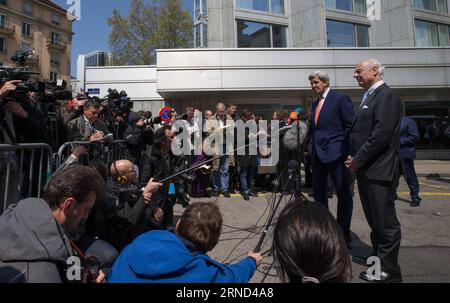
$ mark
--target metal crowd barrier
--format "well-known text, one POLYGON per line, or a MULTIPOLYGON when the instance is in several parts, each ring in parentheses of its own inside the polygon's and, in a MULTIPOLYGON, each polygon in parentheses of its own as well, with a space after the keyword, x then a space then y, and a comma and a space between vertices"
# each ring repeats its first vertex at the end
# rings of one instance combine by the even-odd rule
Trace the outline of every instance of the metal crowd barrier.
POLYGON ((58 153, 53 156, 54 161, 55 165, 55 169, 61 165, 71 154, 71 149, 76 146, 81 145, 85 146, 88 151, 87 157, 89 162, 92 159, 100 160, 103 164, 107 165, 112 162, 116 160, 124 159, 126 147, 126 142, 122 140, 117 140, 112 142, 100 141, 82 141, 66 142, 59 148, 58 153))
POLYGON ((52 155, 52 150, 49 145, 42 143, 26 143, 22 144, 11 145, 7 144, 0 144, 0 215, 11 203, 17 203, 20 199, 33 196, 37 197, 41 197, 43 187, 51 174, 53 162, 52 155))

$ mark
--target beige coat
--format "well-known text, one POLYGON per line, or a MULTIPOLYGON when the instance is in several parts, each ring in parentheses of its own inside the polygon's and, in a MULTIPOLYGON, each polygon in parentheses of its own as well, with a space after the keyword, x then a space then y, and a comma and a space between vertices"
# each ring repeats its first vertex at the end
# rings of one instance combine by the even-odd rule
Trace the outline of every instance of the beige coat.
MULTIPOLYGON (((216 136, 220 136, 222 131, 219 127, 219 121, 215 114, 206 121, 206 126, 208 130, 208 136, 205 140, 203 145, 204 151, 207 155, 211 155, 215 157, 219 156, 219 144, 216 144, 217 138, 216 136)), ((225 126, 226 126, 223 131, 226 132, 226 136, 228 137, 232 136, 233 140, 227 143, 227 152, 232 152, 234 149, 234 122, 230 115, 226 115, 226 119, 225 126)), ((212 162, 212 166, 214 171, 218 171, 220 162, 218 158, 212 162)), ((230 166, 235 166, 235 162, 233 153, 228 154, 230 166)))

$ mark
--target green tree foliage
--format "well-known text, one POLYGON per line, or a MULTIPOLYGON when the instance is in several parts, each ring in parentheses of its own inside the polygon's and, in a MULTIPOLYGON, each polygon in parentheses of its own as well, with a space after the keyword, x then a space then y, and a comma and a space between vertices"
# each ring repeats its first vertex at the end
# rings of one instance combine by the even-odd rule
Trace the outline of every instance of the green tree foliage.
POLYGON ((185 48, 190 47, 193 33, 193 23, 190 15, 188 11, 182 9, 182 0, 132 0, 128 16, 122 16, 120 10, 114 9, 111 17, 107 19, 111 29, 109 38, 109 42, 113 55, 115 65, 147 65, 156 63, 156 49, 162 49, 185 48))

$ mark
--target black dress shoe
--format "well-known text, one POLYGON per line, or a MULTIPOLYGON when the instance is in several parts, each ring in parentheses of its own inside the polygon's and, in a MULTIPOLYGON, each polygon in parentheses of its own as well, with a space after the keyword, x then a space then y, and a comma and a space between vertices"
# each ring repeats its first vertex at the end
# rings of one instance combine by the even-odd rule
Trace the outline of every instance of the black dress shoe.
POLYGON ((227 198, 228 198, 232 197, 230 195, 230 193, 226 192, 222 192, 222 195, 227 198))
POLYGON ((367 259, 366 257, 358 256, 352 256, 352 261, 357 264, 364 266, 368 266, 367 263, 367 259))
POLYGON ((250 194, 246 193, 241 194, 243 195, 244 200, 249 201, 250 199, 249 195, 250 194))
POLYGON ((379 277, 373 276, 369 276, 367 272, 365 271, 361 272, 359 276, 361 279, 371 283, 401 283, 403 282, 401 273, 392 274, 390 273, 385 272, 381 272, 379 277))
POLYGON ((252 192, 251 190, 248 194, 250 197, 258 197, 258 195, 257 194, 252 192))
POLYGON ((419 199, 413 199, 411 203, 410 204, 411 207, 419 207, 421 202, 421 201, 420 197, 419 199))

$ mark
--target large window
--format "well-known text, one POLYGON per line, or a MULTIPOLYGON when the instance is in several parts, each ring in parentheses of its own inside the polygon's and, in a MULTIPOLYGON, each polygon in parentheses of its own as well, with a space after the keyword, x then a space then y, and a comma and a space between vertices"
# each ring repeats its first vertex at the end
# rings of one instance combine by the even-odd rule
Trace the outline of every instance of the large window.
POLYGON ((414 8, 428 10, 435 11, 439 13, 447 14, 448 13, 447 0, 414 0, 413 2, 414 8))
POLYGON ((6 24, 6 16, 2 14, 0 14, 0 26, 1 28, 5 28, 6 24))
POLYGON ((51 35, 51 43, 54 44, 60 44, 60 35, 57 33, 52 32, 51 35))
POLYGON ((7 3, 7 0, 0 0, 0 5, 5 5, 6 7, 7 3))
POLYGON ((60 25, 61 21, 61 18, 59 14, 53 14, 52 17, 52 23, 56 25, 60 25))
POLYGON ((422 47, 441 46, 450 46, 450 26, 448 25, 429 22, 419 20, 415 20, 415 26, 416 46, 422 47))
POLYGON ((23 12, 28 15, 32 15, 32 4, 29 2, 24 2, 23 7, 23 12))
POLYGON ((328 47, 369 47, 369 41, 368 26, 364 25, 350 23, 331 20, 327 19, 326 23, 327 37, 327 43, 328 47))
POLYGON ((362 14, 366 14, 367 10, 366 4, 366 0, 325 0, 325 4, 326 8, 330 9, 334 9, 348 11, 362 14))
POLYGON ((23 22, 22 27, 22 35, 27 36, 31 36, 31 24, 27 22, 23 22))
POLYGON ((237 8, 268 12, 268 13, 281 14, 285 14, 284 1, 285 0, 236 0, 236 2, 237 8))
POLYGON ((52 52, 50 54, 50 63, 53 65, 58 65, 59 67, 60 63, 60 55, 58 53, 52 52))
POLYGON ((50 72, 50 77, 49 81, 52 82, 57 82, 58 78, 58 73, 56 72, 52 72, 54 71, 50 72))
POLYGON ((4 37, 0 37, 0 53, 6 53, 6 39, 4 37))
POLYGON ((242 20, 237 20, 238 47, 242 48, 279 47, 287 47, 286 38, 286 27, 279 25, 274 25, 266 23, 253 22, 242 20))

